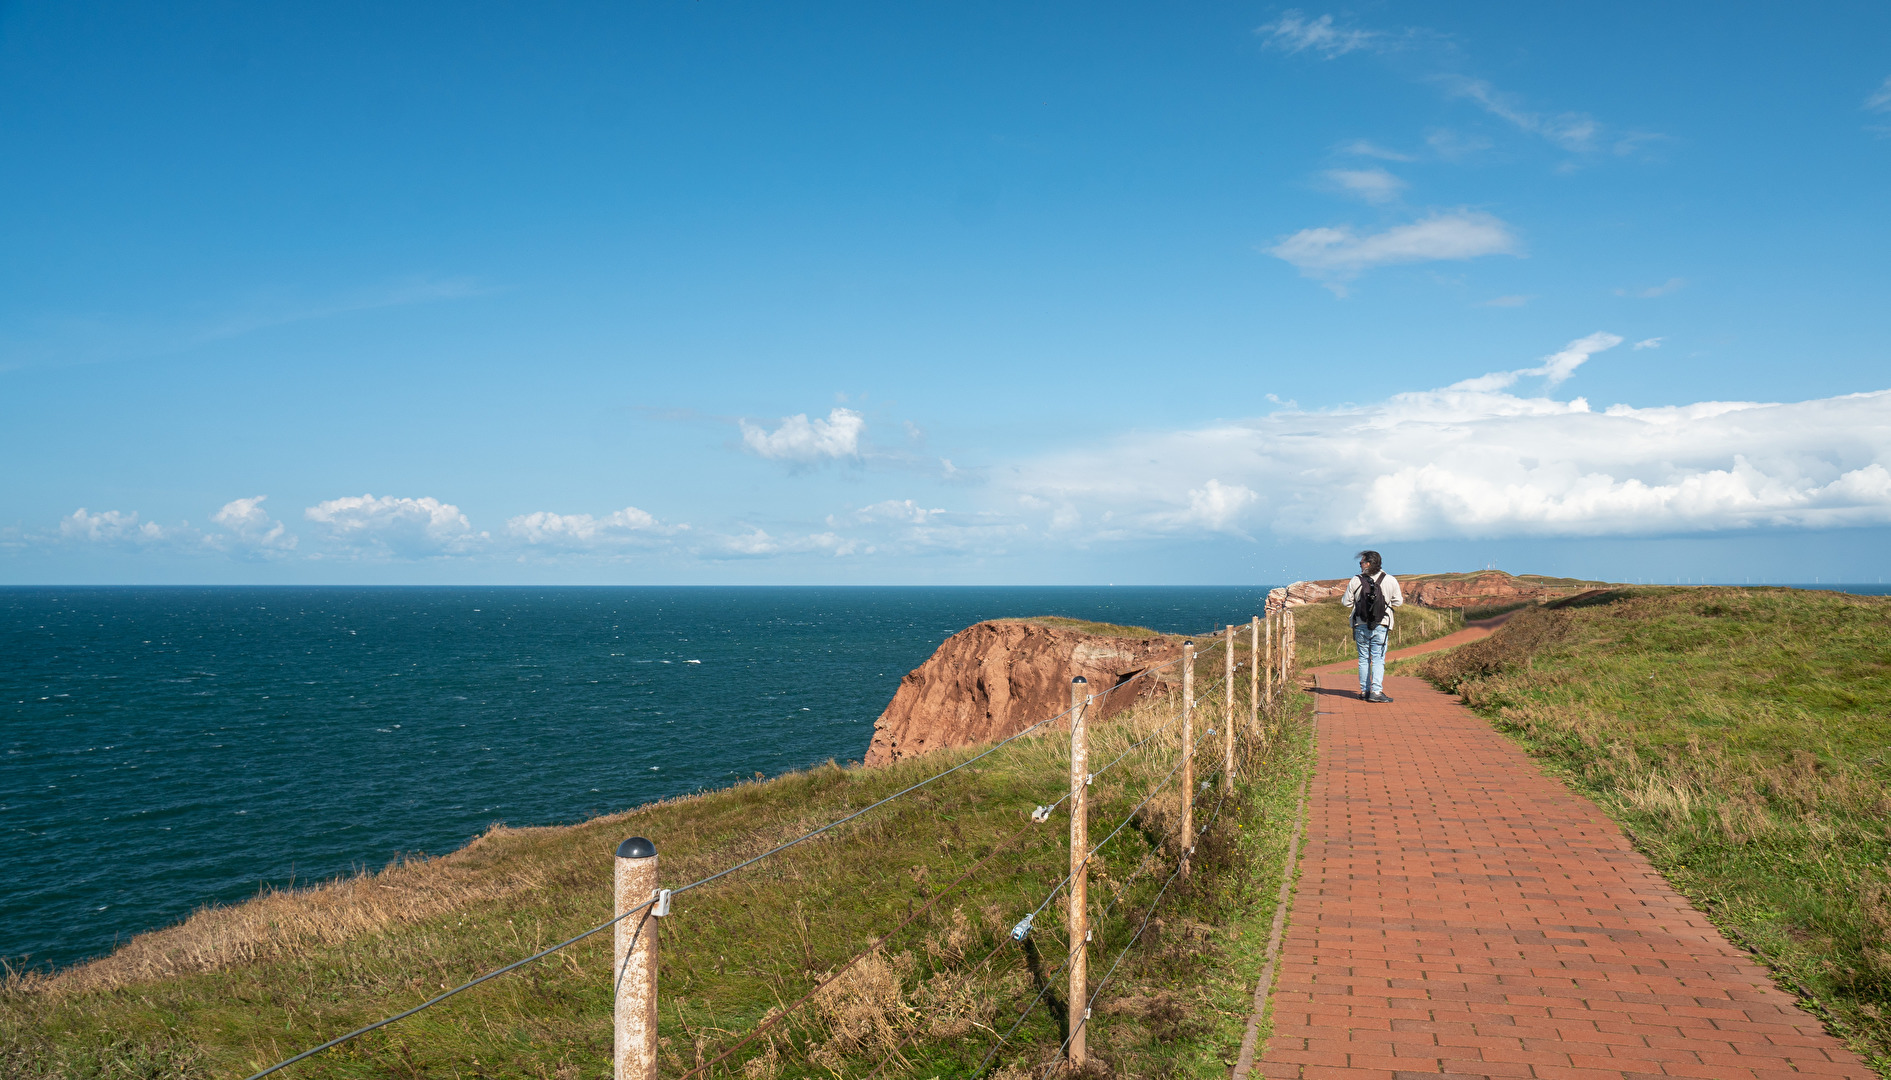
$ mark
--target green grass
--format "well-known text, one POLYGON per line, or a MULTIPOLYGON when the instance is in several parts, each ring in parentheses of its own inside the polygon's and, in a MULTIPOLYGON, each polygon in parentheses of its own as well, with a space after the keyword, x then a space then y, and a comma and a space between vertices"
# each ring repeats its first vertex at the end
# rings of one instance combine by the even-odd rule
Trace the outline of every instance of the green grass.
MULTIPOLYGON (((1308 605, 1294 608, 1298 661, 1304 668, 1354 658, 1358 653, 1352 635, 1349 609, 1335 601, 1308 605)), ((1461 613, 1454 609, 1435 609, 1407 603, 1396 610, 1394 632, 1388 643, 1388 650, 1419 644, 1464 628, 1461 613)))
POLYGON ((1030 616, 1008 621, 1017 621, 1069 630, 1099 636, 1134 638, 1157 638, 1169 636, 1148 628, 1107 623, 1060 616, 1030 616))
MULTIPOLYGON (((497 831, 453 855, 198 915, 184 925, 141 938, 104 965, 54 978, 12 976, 0 988, 0 1075, 12 1077, 238 1077, 607 919, 612 848, 627 834, 648 835, 658 845, 665 885, 678 885, 740 860, 972 755, 963 748, 875 769, 828 766, 564 827, 497 831)), ((660 929, 662 1073, 675 1078, 761 1024, 984 858, 989 865, 775 1031, 714 1072, 753 1079, 864 1074, 894 1047, 902 1055, 882 1076, 966 1077, 1064 956, 1059 903, 1039 915, 1030 952, 1010 942, 1007 931, 1064 876, 1067 817, 1033 826, 1029 812, 1067 789, 1067 735, 1051 734, 1019 741, 920 792, 711 886, 680 896, 660 929)), ((1310 764, 1303 694, 1244 750, 1244 779, 1197 842, 1195 873, 1172 886, 1097 1004, 1089 1043, 1122 1076, 1221 1077, 1238 1044, 1277 885, 1295 793, 1310 764)), ((608 933, 293 1068, 285 1077, 607 1077, 611 1071, 608 933)), ((1179 798, 1172 784, 1103 849, 1090 892, 1098 932, 1090 970, 1099 979, 1146 914, 1173 864, 1179 798)), ((1170 772, 1179 750, 1171 699, 1155 699, 1097 727, 1091 758, 1100 768, 1137 739, 1156 734, 1093 786, 1092 838, 1100 839, 1170 772)), ((1062 988, 1034 1008, 992 1067, 1008 1077, 1049 1058, 1061 1042, 1062 988)), ((1213 778, 1219 737, 1202 741, 1197 775, 1213 778)), ((1215 787, 1197 794, 1198 822, 1207 818, 1220 795, 1215 787)), ((1217 724, 1219 696, 1203 697, 1201 730, 1217 724)))
POLYGON ((1461 616, 1466 622, 1487 619, 1500 615, 1537 605, 1538 601, 1534 599, 1526 599, 1459 609, 1461 616))
POLYGON ((1891 600, 1768 588, 1621 589, 1555 609, 1526 609, 1489 638, 1416 663, 1419 671, 1492 719, 1624 825, 1640 848, 1680 891, 1768 965, 1784 985, 1801 995, 1882 1074, 1891 1076, 1891 714, 1891 600))

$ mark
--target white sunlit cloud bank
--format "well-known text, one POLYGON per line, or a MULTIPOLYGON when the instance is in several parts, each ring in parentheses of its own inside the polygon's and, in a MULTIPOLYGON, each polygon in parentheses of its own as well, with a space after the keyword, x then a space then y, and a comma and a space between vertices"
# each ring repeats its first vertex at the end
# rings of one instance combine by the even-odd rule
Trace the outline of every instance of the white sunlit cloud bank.
POLYGON ((1891 524, 1891 390, 1792 403, 1710 402, 1643 408, 1618 405, 1597 411, 1582 396, 1563 400, 1547 395, 1592 356, 1622 342, 1615 334, 1597 333, 1575 341, 1531 367, 1472 378, 1441 389, 1398 394, 1382 402, 1321 411, 1285 410, 1262 418, 1188 430, 1128 435, 1105 445, 1053 455, 1022 465, 1007 484, 1013 505, 1038 516, 1045 529, 1099 540, 1209 531, 1267 533, 1290 540, 1393 540, 1610 537, 1698 534, 1765 527, 1818 528, 1891 524), (1533 397, 1509 392, 1517 382, 1536 377, 1543 381, 1533 397))
MULTIPOLYGON (((1596 402, 1573 391, 1593 364, 1633 354, 1621 335, 1599 330, 1516 366, 1378 400, 1317 410, 1282 404, 1266 415, 1103 438, 1076 435, 1057 452, 979 462, 976 483, 960 483, 869 453, 834 486, 806 473, 781 479, 797 500, 758 505, 711 487, 675 509, 696 523, 668 522, 640 507, 540 510, 484 521, 439 498, 365 494, 326 499, 304 509, 299 539, 258 494, 215 502, 204 527, 141 516, 136 507, 81 510, 0 536, 0 549, 92 550, 100 560, 184 556, 263 562, 430 563, 437 567, 523 563, 574 572, 588 566, 660 577, 712 568, 714 580, 751 574, 737 565, 850 566, 844 573, 926 577, 949 565, 1003 576, 1007 567, 1060 566, 1065 552, 1114 550, 1116 559, 1206 542, 1218 550, 1292 544, 1677 537, 1891 525, 1891 389, 1794 402, 1712 401, 1642 406, 1596 402)), ((756 568, 754 580, 788 580, 804 570, 756 568)))

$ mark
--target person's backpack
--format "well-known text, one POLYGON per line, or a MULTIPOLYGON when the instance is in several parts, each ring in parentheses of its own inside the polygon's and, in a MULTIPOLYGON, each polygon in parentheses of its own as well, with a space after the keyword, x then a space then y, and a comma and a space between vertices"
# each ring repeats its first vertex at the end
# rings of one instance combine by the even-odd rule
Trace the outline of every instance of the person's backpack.
POLYGON ((1383 621, 1388 611, 1388 606, 1380 582, 1384 575, 1383 571, 1373 576, 1360 575, 1360 587, 1353 606, 1353 617, 1369 627, 1378 626, 1383 621))

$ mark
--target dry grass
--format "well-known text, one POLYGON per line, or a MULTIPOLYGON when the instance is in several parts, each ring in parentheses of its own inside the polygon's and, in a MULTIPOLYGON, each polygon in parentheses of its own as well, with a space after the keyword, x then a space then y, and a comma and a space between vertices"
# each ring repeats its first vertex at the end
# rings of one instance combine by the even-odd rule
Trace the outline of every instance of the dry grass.
MULTIPOLYGON (((827 766, 556 829, 495 829, 458 853, 197 913, 182 925, 140 937, 112 956, 56 976, 16 975, 0 986, 0 1076, 164 1079, 240 1075, 602 921, 608 914, 611 847, 634 831, 658 843, 665 883, 683 883, 762 851, 969 756, 957 749, 876 770, 827 766)), ((1039 990, 1038 980, 1063 952, 1061 904, 1045 909, 1029 956, 1008 941, 1007 930, 1063 873, 1062 824, 1026 827, 1033 805, 1051 802, 1067 784, 1067 738, 1055 732, 1020 742, 884 809, 704 889, 681 896, 662 928, 661 1046, 667 1075, 693 1068, 800 996, 978 860, 993 855, 989 868, 816 996, 811 1007, 735 1055, 723 1073, 759 1080, 863 1072, 894 1046, 919 1076, 962 1075, 1039 990)), ((601 935, 299 1067, 297 1077, 502 1075, 564 1080, 609 1075, 609 935, 601 935)), ((1250 780, 1198 844, 1198 875, 1166 897, 1153 937, 1130 953, 1107 1000, 1171 998, 1196 1011, 1237 1013, 1255 963, 1228 928, 1271 918, 1271 888, 1247 888, 1284 841, 1288 818, 1278 810, 1307 761, 1300 736, 1276 724, 1243 755, 1250 780)), ((1103 850, 1091 893, 1096 907, 1100 956, 1119 948, 1161 885, 1181 804, 1171 791, 1103 850)), ((1179 745, 1167 695, 1096 726, 1091 759, 1101 765, 1146 737, 1149 741, 1092 788, 1097 840, 1171 770, 1179 745)), ((1184 1031, 1161 1008, 1111 1016, 1091 1036, 1131 1076, 1186 1058, 1179 1075, 1217 1074, 1228 1025, 1184 1031)), ((1060 1042, 1059 994, 1032 1009, 999 1066, 1037 1060, 1060 1042)), ((1203 740, 1197 775, 1215 776, 1219 738, 1203 740)), ((1221 714, 1217 693, 1202 695, 1203 731, 1221 714)), ((1211 789, 1197 806, 1200 823, 1216 796, 1211 789)), ((1203 684, 1220 663, 1205 657, 1203 684)))

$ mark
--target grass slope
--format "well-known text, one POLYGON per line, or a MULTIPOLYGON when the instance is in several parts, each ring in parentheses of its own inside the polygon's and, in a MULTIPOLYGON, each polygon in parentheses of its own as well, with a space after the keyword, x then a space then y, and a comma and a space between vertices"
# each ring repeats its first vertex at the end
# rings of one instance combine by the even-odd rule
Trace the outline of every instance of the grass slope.
POLYGON ((1106 623, 1061 616, 1034 616, 1002 621, 1016 621, 1075 631, 1096 636, 1134 638, 1141 639, 1169 637, 1180 637, 1180 635, 1166 635, 1154 630, 1142 627, 1106 623))
MULTIPOLYGON (((1293 609, 1300 664, 1307 667, 1356 657, 1357 651, 1352 635, 1349 609, 1336 601, 1300 606, 1293 609)), ((1395 628, 1387 650, 1418 644, 1463 629, 1462 613, 1454 609, 1435 609, 1407 603, 1395 611, 1395 628)))
MULTIPOLYGON (((609 916, 611 851, 623 836, 642 833, 658 844, 664 882, 676 886, 741 860, 973 755, 963 748, 877 769, 824 767, 558 828, 495 830, 456 854, 198 914, 183 925, 138 938, 111 958, 55 976, 11 976, 0 989, 0 1076, 170 1078, 237 1077, 601 922, 609 916)), ((1024 739, 851 824, 678 899, 662 926, 660 1004, 664 1075, 675 1077, 716 1056, 937 895, 938 903, 777 1028, 712 1073, 756 1079, 865 1074, 892 1053, 885 1075, 968 1076, 1018 1015, 1025 1019, 991 1068, 1013 1078, 1054 1055, 1063 1038, 1061 904, 1047 905, 1026 947, 1011 942, 1008 930, 1052 891, 1067 869, 1065 815, 1034 826, 1030 811, 1067 790, 1067 735, 1024 739), (986 858, 985 868, 960 889, 945 886, 986 858)), ((1171 775, 1180 747, 1172 698, 1155 699, 1098 726, 1090 758, 1099 767, 1124 754, 1093 786, 1093 840, 1128 822, 1103 848, 1092 877, 1094 982, 1149 919, 1096 1005, 1089 1045, 1120 1076, 1223 1076, 1238 1044, 1267 931, 1296 793, 1310 765, 1304 695, 1244 750, 1243 781, 1217 814, 1218 788, 1195 792, 1199 824, 1194 874, 1168 885, 1181 802, 1171 775)), ((608 933, 288 1070, 286 1077, 608 1077, 611 1071, 608 933)), ((1197 776, 1215 776, 1219 738, 1202 738, 1197 776)), ((1219 696, 1204 694, 1199 730, 1218 725, 1219 696)), ((1202 659, 1201 683, 1220 667, 1212 654, 1202 659)))
POLYGON ((1891 600, 1831 593, 1737 588, 1619 590, 1555 608, 1522 611, 1492 637, 1415 663, 1419 672, 1488 716, 1616 818, 1675 886, 1766 963, 1881 1072, 1891 1078, 1891 687, 1891 600))

